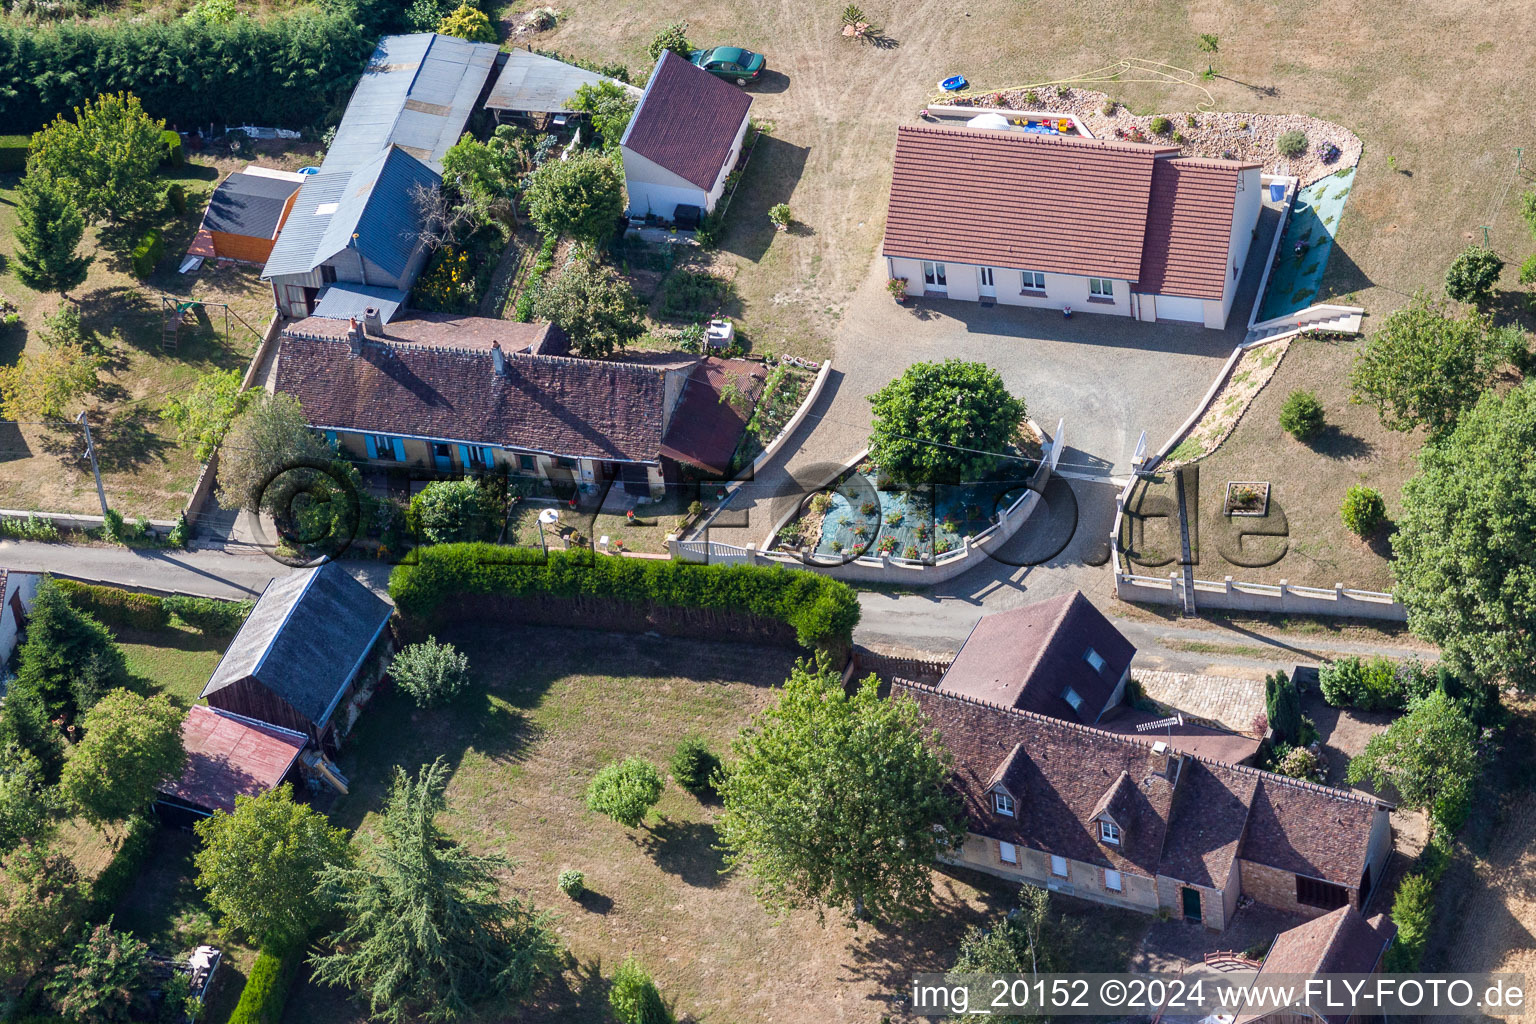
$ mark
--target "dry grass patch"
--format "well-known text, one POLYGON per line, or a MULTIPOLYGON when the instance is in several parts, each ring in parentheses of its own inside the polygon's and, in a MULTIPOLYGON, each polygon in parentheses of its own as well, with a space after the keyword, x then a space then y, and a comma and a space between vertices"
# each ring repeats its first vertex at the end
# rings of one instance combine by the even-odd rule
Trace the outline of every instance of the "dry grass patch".
MULTIPOLYGON (((228 303, 236 314, 259 332, 271 317, 271 287, 259 281, 259 267, 236 264, 220 268, 209 262, 197 274, 181 275, 176 269, 197 228, 209 194, 223 176, 246 162, 196 155, 183 166, 165 169, 162 182, 180 184, 189 196, 186 215, 168 215, 163 226, 166 258, 147 282, 133 277, 126 256, 135 238, 114 227, 88 228, 82 248, 97 254, 87 281, 69 294, 80 306, 84 326, 108 341, 111 353, 98 390, 69 412, 88 409, 109 505, 130 517, 172 518, 184 506, 200 468, 188 451, 181 450, 159 412, 173 395, 188 388, 199 375, 215 369, 245 368, 260 338, 232 316, 227 336, 222 308, 209 307, 197 326, 182 327, 175 351, 163 350, 161 296, 228 303)), ((82 435, 74 425, 0 423, 0 508, 100 514, 82 435)), ((60 307, 60 296, 32 291, 14 277, 16 174, 0 176, 0 294, 20 305, 25 326, 0 333, 0 362, 12 363, 23 350, 37 350, 44 317, 60 307)), ((302 161, 312 146, 259 155, 259 162, 289 167, 302 161)))
MULTIPOLYGON (((823 927, 809 911, 774 918, 756 902, 749 878, 724 873, 714 825, 718 807, 698 801, 671 782, 647 825, 630 831, 583 808, 582 794, 593 773, 610 759, 637 754, 663 767, 680 738, 698 733, 720 752, 753 713, 769 704, 796 657, 790 651, 584 631, 469 624, 440 635, 468 652, 477 677, 473 694, 443 711, 421 712, 398 694, 383 695, 369 708, 341 763, 355 787, 332 814, 339 823, 366 828, 395 763, 412 770, 441 753, 453 766, 447 828, 479 852, 503 852, 519 864, 508 884, 558 915, 558 932, 574 958, 570 968, 532 1010, 486 1010, 483 1020, 606 1021, 607 977, 629 951, 642 958, 681 1017, 706 1020, 795 1022, 872 1021, 894 1011, 910 972, 948 967, 961 931, 1011 900, 1013 886, 977 876, 935 873, 939 912, 931 922, 900 928, 862 926, 856 933, 831 918, 823 927), (584 871, 591 894, 575 903, 557 890, 557 875, 567 867, 584 871)), ((341 993, 305 984, 291 998, 285 1021, 358 1021, 362 1015, 341 993)))

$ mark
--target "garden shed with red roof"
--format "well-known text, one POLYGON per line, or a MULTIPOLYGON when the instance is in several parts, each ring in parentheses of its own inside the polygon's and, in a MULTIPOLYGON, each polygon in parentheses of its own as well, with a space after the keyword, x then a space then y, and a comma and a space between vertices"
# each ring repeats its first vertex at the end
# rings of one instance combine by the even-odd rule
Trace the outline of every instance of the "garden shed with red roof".
POLYGON ((182 724, 182 740, 188 756, 182 776, 163 785, 156 807, 163 818, 174 824, 189 824, 216 811, 233 812, 237 796, 259 796, 286 781, 294 781, 295 764, 309 740, 306 734, 208 706, 192 706, 182 724))
POLYGON ((631 217, 654 217, 666 223, 676 220, 678 206, 692 206, 704 215, 712 211, 724 192, 726 178, 738 162, 748 126, 751 98, 734 86, 718 79, 672 52, 662 53, 620 143, 631 217))

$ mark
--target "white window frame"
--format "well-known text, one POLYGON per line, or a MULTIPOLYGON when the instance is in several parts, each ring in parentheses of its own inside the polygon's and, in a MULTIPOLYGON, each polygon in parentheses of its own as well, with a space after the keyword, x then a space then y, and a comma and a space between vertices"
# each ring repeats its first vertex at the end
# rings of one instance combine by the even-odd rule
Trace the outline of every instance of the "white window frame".
POLYGON ((1021 291, 1045 291, 1045 276, 1043 272, 1024 270, 1021 273, 1021 291))
POLYGON ((947 269, 944 262, 923 260, 922 265, 922 271, 925 285, 940 288, 947 288, 947 269))
POLYGON ((388 435, 372 434, 376 454, 375 459, 382 461, 397 461, 392 437, 388 435))
POLYGON ((1120 845, 1121 837, 1121 831, 1119 827, 1116 823, 1106 820, 1099 821, 1100 829, 1100 835, 1103 842, 1110 845, 1120 845))
POLYGON ((979 282, 982 287, 995 287, 994 269, 989 266, 983 266, 978 268, 979 272, 979 282))
POLYGON ((484 450, 481 446, 471 445, 467 445, 465 448, 468 454, 468 465, 472 467, 484 468, 486 464, 484 456, 484 450))
POLYGON ((994 791, 992 795, 993 799, 993 809, 997 814, 1011 817, 1015 817, 1015 803, 1011 795, 1000 791, 994 791))
POLYGON ((1075 711, 1080 710, 1085 700, 1073 687, 1069 686, 1064 689, 1061 696, 1075 711))
POLYGON ((1017 865, 1018 861, 1017 849, 1014 844, 1003 841, 999 841, 999 857, 1002 863, 1017 865))
POLYGON ((1069 878, 1069 865, 1067 859, 1057 855, 1051 855, 1050 860, 1050 867, 1052 876, 1060 878, 1069 878))
POLYGON ((1090 297, 1113 299, 1114 295, 1113 284, 1113 279, 1089 277, 1088 280, 1090 297))
POLYGON ((1107 891, 1119 893, 1123 893, 1123 878, 1120 871, 1110 869, 1104 869, 1104 886, 1107 891))
POLYGON ((1097 673, 1101 672, 1106 664, 1105 659, 1090 647, 1085 653, 1084 658, 1097 673))

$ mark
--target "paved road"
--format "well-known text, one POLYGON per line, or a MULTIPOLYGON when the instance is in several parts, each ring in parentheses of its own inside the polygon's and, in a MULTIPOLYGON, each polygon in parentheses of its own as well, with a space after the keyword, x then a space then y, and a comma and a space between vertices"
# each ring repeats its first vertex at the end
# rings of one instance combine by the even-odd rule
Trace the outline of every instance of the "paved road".
MULTIPOLYGON (((1108 590, 1108 569, 1070 561, 1082 547, 1075 541, 1059 556, 1036 568, 1015 568, 1000 563, 988 570, 979 570, 931 594, 861 594, 862 621, 855 637, 862 643, 914 651, 951 653, 958 648, 982 613, 1037 600, 1074 586, 1102 596, 1108 590)), ((121 549, 0 540, 0 565, 22 570, 47 571, 91 581, 224 598, 245 598, 259 595, 269 581, 292 570, 261 554, 240 554, 217 551, 134 551, 121 549)), ((1187 625, 1114 615, 1110 617, 1138 649, 1137 666, 1206 674, 1251 675, 1296 662, 1313 662, 1340 654, 1386 653, 1400 658, 1423 652, 1417 649, 1309 636, 1265 634, 1225 623, 1187 625), (1180 650, 1180 644, 1231 644, 1232 650, 1180 650), (1257 647, 1273 652, 1273 657, 1256 657, 1257 647)), ((368 561, 347 561, 346 568, 380 594, 386 590, 390 565, 368 561)), ((1048 496, 1056 514, 1061 512, 1060 494, 1048 496)), ((1040 551, 1014 550, 1014 556, 1036 557, 1040 551)))

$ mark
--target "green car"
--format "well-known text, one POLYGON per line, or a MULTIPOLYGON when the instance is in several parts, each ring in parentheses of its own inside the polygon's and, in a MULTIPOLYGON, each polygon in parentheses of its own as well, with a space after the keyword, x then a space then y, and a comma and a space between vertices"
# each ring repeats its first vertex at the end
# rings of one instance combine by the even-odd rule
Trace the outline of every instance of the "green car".
POLYGON ((734 81, 737 85, 744 86, 760 77, 765 69, 766 61, 763 55, 739 47, 722 46, 690 52, 690 62, 721 79, 734 81))

